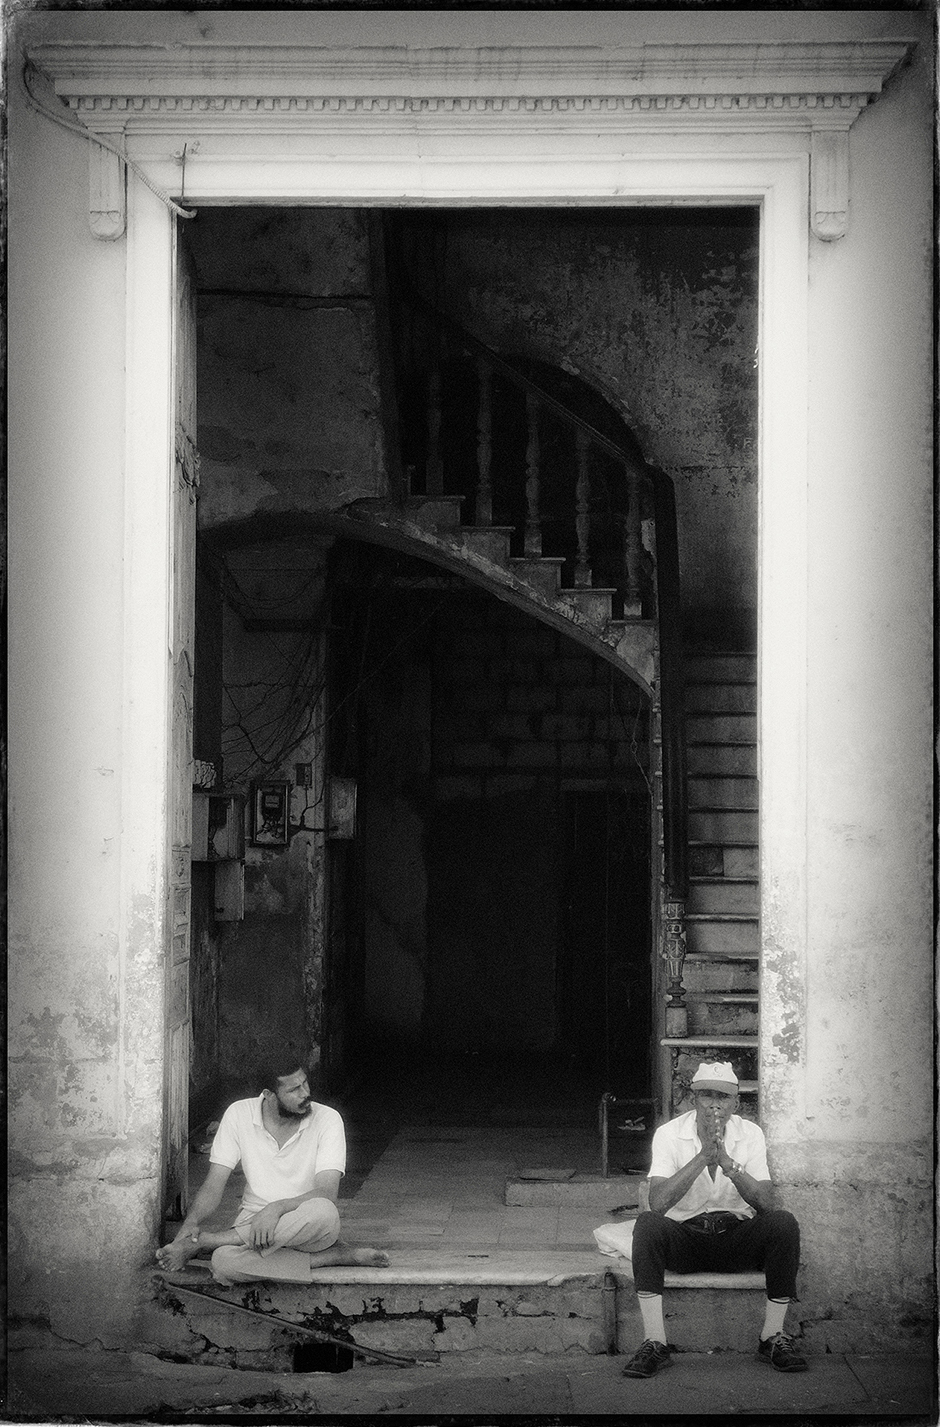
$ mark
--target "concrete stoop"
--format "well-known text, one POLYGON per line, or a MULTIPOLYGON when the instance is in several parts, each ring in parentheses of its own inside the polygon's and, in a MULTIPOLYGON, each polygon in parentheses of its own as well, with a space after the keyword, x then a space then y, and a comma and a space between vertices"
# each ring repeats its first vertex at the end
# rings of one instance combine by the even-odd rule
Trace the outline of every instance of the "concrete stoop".
MULTIPOLYGON (((300 1330, 312 1328, 356 1347, 394 1354, 447 1355, 468 1352, 598 1354, 631 1352, 642 1339, 642 1324, 629 1270, 601 1255, 511 1251, 472 1256, 416 1251, 393 1269, 323 1269, 321 1280, 308 1285, 262 1284, 223 1288, 206 1277, 206 1300, 154 1280, 154 1293, 144 1332, 153 1350, 178 1361, 271 1371, 293 1371, 296 1349, 312 1341, 300 1330), (286 1320, 287 1326, 236 1311, 245 1308, 286 1320)), ((752 1351, 762 1319, 763 1288, 696 1276, 700 1283, 667 1288, 664 1302, 668 1337, 677 1350, 688 1352, 752 1351)))

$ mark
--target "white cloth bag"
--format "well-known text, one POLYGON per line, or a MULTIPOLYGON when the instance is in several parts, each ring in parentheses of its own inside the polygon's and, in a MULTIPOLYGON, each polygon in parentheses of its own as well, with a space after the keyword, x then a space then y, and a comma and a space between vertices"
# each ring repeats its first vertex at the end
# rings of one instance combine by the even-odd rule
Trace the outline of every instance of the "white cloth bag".
POLYGON ((626 1258, 632 1261, 632 1242, 635 1223, 635 1218, 618 1224, 611 1223, 603 1225, 592 1232, 600 1252, 606 1256, 626 1258))

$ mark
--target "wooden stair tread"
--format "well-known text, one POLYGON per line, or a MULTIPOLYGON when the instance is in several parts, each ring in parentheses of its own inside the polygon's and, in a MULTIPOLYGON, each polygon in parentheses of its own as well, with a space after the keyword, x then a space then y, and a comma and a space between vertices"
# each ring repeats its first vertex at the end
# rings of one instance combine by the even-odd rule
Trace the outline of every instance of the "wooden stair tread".
POLYGON ((666 1046, 681 1047, 685 1046, 702 1048, 713 1047, 734 1047, 743 1048, 758 1047, 758 1038, 757 1034, 749 1035, 731 1036, 716 1034, 711 1036, 692 1035, 684 1037, 660 1037, 660 1044, 666 1046))
POLYGON ((689 839, 688 847, 717 847, 727 849, 756 849, 758 844, 754 839, 744 840, 739 839, 731 840, 709 838, 705 839, 689 839))
POLYGON ((735 913, 706 912, 702 913, 686 913, 686 922, 725 922, 738 923, 755 922, 759 920, 759 913, 735 913))
POLYGON ((760 954, 759 950, 742 950, 730 948, 717 953, 713 952, 692 951, 686 952, 685 961, 695 964, 718 963, 732 961, 760 961, 760 954))
POLYGON ((700 992, 689 988, 684 988, 684 994, 686 998, 691 998, 699 1002, 713 1002, 719 1004, 759 1004, 759 992, 726 992, 704 991, 700 992))
MULTIPOLYGON (((538 565, 548 565, 553 564, 561 566, 566 562, 566 557, 560 556, 536 555, 538 556, 510 556, 510 564, 517 565, 531 564, 538 565)), ((475 527, 479 529, 488 529, 497 527, 475 527)))
POLYGON ((687 775, 690 781, 694 780, 729 781, 744 781, 757 782, 757 774, 732 771, 708 771, 704 772, 691 772, 687 775))
POLYGON ((755 877, 738 877, 714 875, 694 874, 689 877, 690 883, 698 885, 733 886, 759 886, 759 879, 755 877))

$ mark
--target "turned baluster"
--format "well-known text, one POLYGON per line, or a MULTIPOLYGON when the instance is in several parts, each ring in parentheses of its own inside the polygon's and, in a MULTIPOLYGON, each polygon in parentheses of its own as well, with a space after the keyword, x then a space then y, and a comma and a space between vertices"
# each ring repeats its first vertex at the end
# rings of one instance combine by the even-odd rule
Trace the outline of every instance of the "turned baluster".
POLYGON ((685 901, 664 888, 662 908, 662 944, 661 953, 665 961, 670 979, 666 1009, 666 1035, 674 1038, 688 1035, 688 1010, 685 1000, 685 990, 682 978, 686 952, 685 901))
POLYGON ((526 454, 526 517, 524 541, 524 552, 526 557, 537 558, 542 555, 542 540, 540 524, 540 458, 537 399, 534 393, 526 392, 526 409, 528 440, 526 454))
POLYGON ((628 468, 628 502, 625 519, 623 559, 624 569, 624 616, 641 614, 640 583, 641 536, 640 487, 638 475, 632 468, 628 468))
POLYGON ((442 414, 442 378, 439 358, 435 355, 428 379, 428 432, 425 483, 425 490, 427 495, 438 495, 443 493, 443 469, 440 438, 442 414))
POLYGON ((480 358, 477 364, 479 387, 479 399, 477 425, 477 446, 478 480, 475 508, 476 526, 488 526, 492 524, 492 498, 491 475, 492 443, 492 369, 486 359, 480 358))
POLYGON ((577 435, 576 518, 577 557, 574 578, 575 587, 586 588, 592 586, 592 574, 589 557, 590 513, 589 438, 586 432, 579 428, 577 435))

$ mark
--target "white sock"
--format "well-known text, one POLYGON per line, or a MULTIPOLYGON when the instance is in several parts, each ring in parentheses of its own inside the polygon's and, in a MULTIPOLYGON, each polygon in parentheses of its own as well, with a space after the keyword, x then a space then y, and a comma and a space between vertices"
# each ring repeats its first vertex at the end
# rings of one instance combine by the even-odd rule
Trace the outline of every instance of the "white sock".
POLYGON ((663 1311, 663 1299, 661 1294, 637 1292, 643 1325, 644 1340, 648 1339, 666 1345, 663 1311))
POLYGON ((762 1341, 778 1333, 783 1332, 786 1313, 789 1306, 789 1299, 777 1300, 766 1299, 764 1324, 760 1336, 762 1341))

